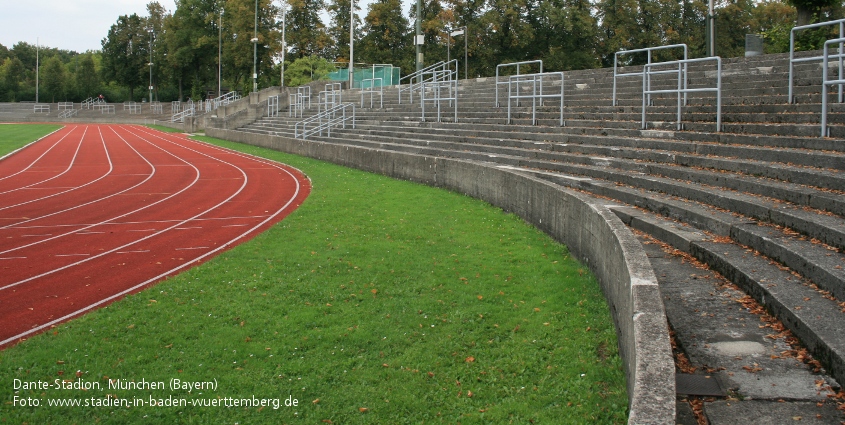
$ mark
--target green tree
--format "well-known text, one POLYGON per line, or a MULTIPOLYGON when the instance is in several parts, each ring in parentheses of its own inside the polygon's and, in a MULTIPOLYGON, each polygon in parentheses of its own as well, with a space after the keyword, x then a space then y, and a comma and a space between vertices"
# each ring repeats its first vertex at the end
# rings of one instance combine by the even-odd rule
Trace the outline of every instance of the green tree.
POLYGON ((51 97, 51 102, 56 102, 56 99, 65 99, 66 93, 67 77, 65 67, 61 60, 57 56, 53 56, 46 61, 41 71, 41 76, 44 88, 51 97))
POLYGON ((100 84, 92 53, 87 53, 89 54, 82 55, 75 73, 74 77, 76 89, 79 96, 82 99, 95 96, 98 94, 100 84))
POLYGON ((324 56, 330 48, 331 40, 318 14, 325 8, 325 0, 289 0, 290 10, 287 15, 287 35, 286 40, 293 56, 299 58, 315 55, 324 56))
POLYGON ((330 72, 336 71, 334 65, 325 59, 315 56, 310 56, 302 58, 298 58, 286 68, 285 77, 287 86, 293 87, 303 85, 313 81, 326 80, 330 72))
POLYGON ((134 99, 134 89, 144 85, 147 68, 150 40, 144 20, 136 14, 124 15, 119 17, 116 23, 111 26, 107 38, 102 40, 103 64, 102 70, 104 79, 114 81, 128 89, 130 99, 134 99))
MULTIPOLYGON (((223 69, 227 79, 236 87, 241 86, 252 89, 253 47, 252 39, 255 31, 255 0, 227 0, 223 18, 224 56, 223 69)), ((258 5, 258 42, 256 46, 257 68, 260 80, 264 82, 272 80, 272 56, 281 49, 281 35, 280 26, 275 19, 279 12, 279 8, 272 4, 270 0, 259 0, 258 5)))
POLYGON ((220 3, 216 0, 176 0, 176 11, 163 19, 164 35, 158 45, 166 49, 167 57, 163 64, 168 67, 167 73, 178 87, 178 98, 183 101, 185 85, 190 93, 194 92, 193 86, 198 84, 197 91, 201 93, 204 86, 216 87, 218 39, 218 31, 216 25, 218 19, 220 3))
POLYGON ((21 60, 16 57, 7 58, 2 67, 2 74, 6 91, 6 100, 12 102, 19 100, 20 85, 23 80, 24 66, 21 60))
MULTIPOLYGON (((331 0, 326 9, 331 17, 330 24, 327 31, 333 46, 327 50, 328 57, 340 62, 349 62, 349 39, 350 35, 349 31, 350 19, 350 0, 331 0)), ((355 25, 356 31, 354 31, 353 38, 356 45, 360 41, 362 24, 360 19, 356 13, 355 18, 355 25)), ((360 0, 356 0, 355 5, 356 12, 360 11, 360 0)))
POLYGON ((411 44, 408 21, 402 14, 400 0, 378 0, 368 6, 368 13, 364 21, 364 36, 361 40, 359 49, 361 61, 369 63, 394 64, 402 67, 402 74, 408 74, 413 66, 411 44))

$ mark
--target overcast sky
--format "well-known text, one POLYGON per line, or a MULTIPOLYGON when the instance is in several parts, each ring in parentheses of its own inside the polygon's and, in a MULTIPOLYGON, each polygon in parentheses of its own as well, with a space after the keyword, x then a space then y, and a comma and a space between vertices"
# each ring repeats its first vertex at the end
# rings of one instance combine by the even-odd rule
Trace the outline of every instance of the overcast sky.
MULTIPOLYGON (((21 40, 35 45, 37 38, 42 46, 80 52, 101 49, 101 40, 107 36, 109 28, 117 21, 118 16, 136 13, 140 16, 147 16, 146 5, 151 0, 0 0, 0 43, 9 48, 21 40)), ((161 5, 170 12, 175 10, 175 0, 158 0, 161 5)))
MULTIPOLYGON (((110 28, 120 15, 130 15, 134 12, 140 16, 147 16, 146 7, 150 0, 0 0, 0 44, 10 48, 19 41, 24 41, 35 45, 37 41, 43 46, 81 52, 102 49, 101 40, 106 37, 110 28)), ((360 5, 359 19, 363 19, 367 12, 367 6, 372 0, 356 0, 356 4, 360 5)), ((157 0, 170 13, 175 12, 175 0, 157 0)), ((403 0, 402 13, 408 12, 409 0, 403 0)), ((329 17, 324 14, 320 16, 326 24, 329 17)))

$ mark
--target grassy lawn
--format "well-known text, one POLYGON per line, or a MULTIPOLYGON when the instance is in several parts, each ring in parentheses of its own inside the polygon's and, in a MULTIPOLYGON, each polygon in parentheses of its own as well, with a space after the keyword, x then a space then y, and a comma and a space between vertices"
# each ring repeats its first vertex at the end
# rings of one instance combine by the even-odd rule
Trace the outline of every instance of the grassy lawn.
POLYGON ((183 130, 175 129, 173 128, 160 125, 153 125, 149 124, 144 126, 146 126, 146 127, 160 131, 168 133, 184 133, 184 131, 183 130))
POLYGON ((513 215, 467 196, 259 148, 204 138, 200 139, 269 158, 298 167, 312 179, 313 191, 302 207, 270 230, 208 262, 135 295, 0 352, 0 423, 305 423, 309 424, 488 423, 625 423, 626 415, 625 383, 609 311, 592 274, 568 255, 566 248, 513 215), (14 389, 14 379, 54 383, 56 379, 100 385, 102 390, 14 389), (50 400, 64 399, 99 404, 108 396, 145 405, 133 407, 49 407, 50 400), (108 380, 164 382, 166 389, 108 389, 108 380), (267 407, 193 407, 192 402, 233 404, 232 399, 271 399, 267 407), (215 389, 173 390, 169 386, 173 378, 189 382, 216 381, 215 389), (151 400, 186 400, 187 407, 149 406, 151 400), (15 405, 15 397, 39 399, 40 407, 15 405))
POLYGON ((62 127, 61 125, 41 124, 4 124, 0 126, 0 157, 20 148, 33 141, 62 127))

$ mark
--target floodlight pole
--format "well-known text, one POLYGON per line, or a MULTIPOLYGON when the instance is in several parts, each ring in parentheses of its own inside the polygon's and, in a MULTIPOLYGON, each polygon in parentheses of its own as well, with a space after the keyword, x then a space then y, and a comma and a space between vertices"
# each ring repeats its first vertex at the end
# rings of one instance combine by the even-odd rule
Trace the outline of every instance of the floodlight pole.
POLYGON ((709 0, 708 5, 708 14, 706 18, 706 44, 707 55, 710 57, 716 56, 715 33, 715 25, 714 4, 714 0, 709 0))
POLYGON ((468 41, 468 28, 466 25, 462 28, 464 29, 465 51, 465 59, 463 67, 464 67, 465 71, 465 80, 468 79, 468 47, 467 49, 468 44, 467 39, 468 41))
POLYGON ((258 39, 257 34, 258 0, 255 0, 255 9, 254 32, 254 37, 251 41, 253 42, 254 49, 253 74, 253 91, 257 93, 257 45, 258 39))
POLYGON ((450 62, 450 49, 451 33, 451 29, 447 28, 446 27, 447 39, 447 63, 450 62))
POLYGON ((284 1, 282 1, 282 45, 280 75, 280 88, 284 88, 284 75, 285 65, 286 43, 285 37, 286 27, 286 9, 284 1))
POLYGON ((35 102, 38 103, 39 101, 39 67, 40 69, 39 58, 40 42, 39 38, 37 38, 36 61, 36 97, 35 102))
POLYGON ((153 92, 152 77, 152 70, 153 64, 152 60, 153 38, 153 31, 151 28, 149 32, 150 34, 150 59, 148 64, 150 69, 149 72, 149 101, 151 105, 153 100, 153 95, 152 90, 153 92))
POLYGON ((219 32, 218 55, 218 88, 217 97, 221 96, 222 86, 222 15, 225 10, 221 7, 219 14, 218 28, 219 32))
POLYGON ((348 79, 349 79, 348 88, 352 89, 354 85, 354 8, 355 0, 350 0, 350 49, 348 79))
POLYGON ((421 45, 420 41, 421 33, 421 19, 422 0, 417 0, 416 11, 416 34, 414 42, 416 47, 416 70, 419 71, 422 69, 423 59, 423 55, 421 51, 421 45))

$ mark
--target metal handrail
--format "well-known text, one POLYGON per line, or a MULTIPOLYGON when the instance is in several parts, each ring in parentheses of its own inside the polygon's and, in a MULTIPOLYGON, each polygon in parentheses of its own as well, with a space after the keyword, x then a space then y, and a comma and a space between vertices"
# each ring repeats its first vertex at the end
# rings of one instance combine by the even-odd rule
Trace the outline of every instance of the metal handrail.
POLYGON ((560 125, 564 126, 563 112, 564 108, 564 72, 548 72, 546 73, 523 74, 510 76, 508 82, 508 124, 511 124, 511 108, 512 100, 528 99, 532 99, 532 125, 537 125, 536 114, 537 100, 539 99, 542 107, 542 100, 546 98, 559 98, 560 102, 560 125), (560 77, 560 93, 547 94, 543 94, 542 86, 545 78, 560 77), (531 83, 532 93, 528 95, 519 94, 523 83, 531 83), (516 89, 514 94, 512 89, 516 89))
POLYGON ((325 85, 325 90, 318 93, 318 112, 323 109, 328 109, 338 104, 342 103, 342 87, 341 83, 330 83, 325 85))
POLYGON ((719 56, 710 57, 663 62, 644 65, 642 108, 642 116, 641 125, 643 130, 647 128, 646 118, 647 100, 647 96, 651 94, 668 93, 677 93, 677 118, 676 122, 678 131, 682 129, 681 122, 682 103, 681 94, 697 92, 716 92, 717 100, 717 127, 716 132, 721 132, 721 88, 722 62, 719 56), (686 72, 681 70, 691 63, 706 62, 709 61, 716 61, 717 66, 716 75, 716 87, 712 88, 707 87, 703 88, 689 88, 681 82, 685 79, 686 72), (677 89, 651 90, 649 81, 652 73, 651 68, 659 66, 671 66, 678 65, 678 80, 677 89))
POLYGON ((346 122, 351 120, 353 130, 355 127, 355 108, 353 103, 344 103, 336 106, 330 109, 296 123, 294 137, 299 138, 306 139, 307 136, 318 133, 322 136, 323 130, 326 130, 328 137, 331 137, 331 127, 341 124, 346 128, 346 122), (316 122, 317 124, 313 129, 308 129, 307 126, 316 122), (349 108, 351 108, 351 114, 346 113, 349 108), (302 130, 300 132, 300 126, 302 126, 302 130))
POLYGON ((420 87, 425 80, 423 76, 430 73, 434 70, 440 68, 445 68, 448 63, 441 61, 434 64, 408 75, 400 78, 398 88, 398 100, 400 105, 401 103, 402 91, 409 91, 410 101, 413 102, 413 92, 415 91, 415 87, 420 87), (404 88, 403 89, 401 81, 407 79, 409 82, 408 87, 404 88))
POLYGON ((78 114, 78 110, 74 109, 64 109, 59 113, 58 118, 63 119, 69 118, 78 114))
POLYGON ((437 122, 441 122, 441 103, 447 99, 449 102, 449 106, 453 106, 452 102, 454 102, 454 122, 457 122, 458 98, 458 67, 457 60, 453 60, 448 63, 455 62, 455 69, 447 68, 431 71, 431 79, 422 81, 420 100, 421 104, 421 121, 425 122, 425 104, 426 100, 436 102, 437 108, 437 122), (434 97, 427 100, 425 96, 427 91, 434 92, 434 97), (448 88, 448 96, 442 96, 442 89, 448 88))
POLYGON ((302 117, 305 106, 305 101, 307 100, 309 110, 311 107, 311 86, 301 86, 297 88, 297 92, 289 95, 289 116, 297 116, 302 117))
MULTIPOLYGON (((839 40, 845 38, 845 19, 830 21, 819 23, 793 27, 790 33, 790 53, 789 72, 788 95, 788 101, 790 104, 794 103, 793 89, 794 85, 794 64, 797 63, 823 60, 824 55, 800 58, 794 58, 795 48, 795 32, 807 29, 817 28, 839 24, 839 40)), ((839 91, 839 103, 843 102, 843 88, 840 84, 839 91)), ((839 70, 841 74, 843 70, 843 58, 839 57, 839 70)), ((845 47, 845 43, 841 42, 839 44, 840 53, 845 47)))
POLYGON ((173 115, 170 122, 184 122, 184 118, 187 117, 194 116, 195 108, 193 104, 190 105, 180 112, 173 115))
POLYGON ((539 73, 543 73, 543 60, 532 60, 528 61, 525 61, 509 63, 505 63, 497 65, 496 69, 495 90, 495 106, 500 107, 498 95, 498 90, 499 84, 510 84, 507 82, 499 82, 499 72, 500 68, 512 66, 516 66, 517 70, 517 75, 526 75, 524 74, 520 74, 520 69, 521 65, 528 65, 535 64, 539 63, 539 73))
POLYGON ((380 100, 380 104, 379 108, 383 108, 383 79, 380 77, 378 78, 365 79, 361 80, 361 108, 365 107, 364 106, 364 100, 365 94, 370 94, 370 108, 373 109, 373 96, 378 93, 380 100), (370 86, 365 88, 363 87, 365 82, 370 82, 370 86), (378 81, 378 87, 376 87, 376 81, 378 81))
POLYGON ((845 85, 845 78, 843 78, 843 69, 840 64, 838 79, 832 80, 828 80, 828 66, 830 57, 838 58, 841 64, 845 54, 840 47, 836 55, 829 55, 829 46, 835 44, 841 45, 845 42, 845 38, 838 38, 829 40, 825 42, 823 50, 823 66, 822 89, 821 93, 822 99, 821 104, 822 108, 821 117, 821 137, 829 136, 829 129, 827 125, 828 102, 827 100, 828 96, 827 91, 829 85, 838 85, 840 89, 840 97, 843 85, 845 85))
POLYGON ((279 95, 269 96, 267 106, 267 117, 278 117, 279 107, 279 95))
MULTIPOLYGON (((684 55, 682 60, 688 60, 688 47, 685 43, 662 46, 628 50, 617 51, 614 56, 614 73, 612 95, 612 105, 616 107, 617 103, 616 95, 617 91, 617 77, 644 76, 646 71, 629 73, 619 74, 617 70, 618 66, 618 56, 627 54, 647 52, 647 65, 651 66, 658 64, 666 64, 669 62, 652 63, 652 51, 672 49, 683 47, 684 55)), ((683 72, 684 76, 683 80, 684 88, 687 89, 687 68, 684 67, 683 72)), ((684 92, 684 104, 687 105, 687 96, 684 92)), ((676 71, 661 71, 664 73, 671 73, 676 71)), ((656 74, 662 72, 651 72, 656 74)), ((650 96, 648 100, 650 104, 650 96)), ((651 89, 649 84, 648 89, 651 89)))

